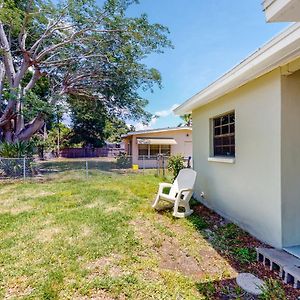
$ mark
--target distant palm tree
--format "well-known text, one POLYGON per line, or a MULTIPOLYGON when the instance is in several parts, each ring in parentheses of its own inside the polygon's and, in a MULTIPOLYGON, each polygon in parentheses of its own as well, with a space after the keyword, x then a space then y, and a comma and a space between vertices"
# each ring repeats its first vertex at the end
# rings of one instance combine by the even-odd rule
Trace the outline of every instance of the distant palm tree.
POLYGON ((184 121, 177 126, 179 127, 186 126, 191 127, 192 125, 192 114, 186 114, 184 115, 179 117, 184 121))

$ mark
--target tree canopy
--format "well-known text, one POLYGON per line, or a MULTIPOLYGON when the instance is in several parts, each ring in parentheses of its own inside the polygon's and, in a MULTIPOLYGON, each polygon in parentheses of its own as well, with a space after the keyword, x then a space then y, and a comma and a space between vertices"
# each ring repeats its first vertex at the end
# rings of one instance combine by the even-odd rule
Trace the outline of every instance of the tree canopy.
POLYGON ((0 0, 0 99, 1 103, 0 120, 0 129, 1 139, 10 142, 26 141, 42 128, 47 117, 51 114, 54 107, 68 105, 72 108, 74 98, 80 98, 93 104, 94 109, 99 109, 109 115, 120 118, 141 119, 147 122, 151 116, 144 110, 148 102, 140 96, 138 91, 152 89, 155 84, 161 85, 161 76, 157 70, 146 66, 143 61, 150 53, 162 53, 165 48, 172 46, 168 38, 168 28, 159 24, 151 24, 145 14, 135 18, 127 16, 126 12, 129 6, 139 1, 133 0, 106 0, 102 6, 98 6, 95 0, 62 0, 53 2, 49 0, 0 0), (37 89, 37 85, 47 85, 48 92, 41 95, 37 89))

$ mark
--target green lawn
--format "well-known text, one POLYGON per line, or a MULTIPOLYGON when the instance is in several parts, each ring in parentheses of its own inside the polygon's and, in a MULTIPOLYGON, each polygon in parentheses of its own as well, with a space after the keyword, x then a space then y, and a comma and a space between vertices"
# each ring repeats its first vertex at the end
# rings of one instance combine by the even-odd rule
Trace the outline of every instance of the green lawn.
POLYGON ((221 257, 199 230, 205 227, 204 221, 197 217, 186 219, 174 219, 169 211, 157 212, 152 210, 150 205, 156 193, 158 183, 162 180, 153 175, 104 173, 94 171, 87 179, 78 171, 60 173, 41 181, 5 183, 0 184, 0 298, 13 299, 190 299, 206 299, 213 281, 225 281, 236 276, 236 272, 225 259, 221 257))

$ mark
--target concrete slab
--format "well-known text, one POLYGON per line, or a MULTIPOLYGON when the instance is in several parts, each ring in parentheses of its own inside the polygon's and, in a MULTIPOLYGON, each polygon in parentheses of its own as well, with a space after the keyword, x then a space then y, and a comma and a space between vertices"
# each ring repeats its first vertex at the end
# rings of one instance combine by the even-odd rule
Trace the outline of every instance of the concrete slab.
POLYGON ((295 288, 300 288, 300 259, 282 250, 266 248, 257 248, 257 260, 262 263, 271 270, 279 271, 279 275, 283 280, 287 284, 291 284, 295 288))
POLYGON ((300 245, 297 246, 287 247, 282 250, 284 250, 289 253, 298 258, 300 258, 300 245))
POLYGON ((236 280, 239 287, 240 287, 247 292, 253 295, 257 296, 262 294, 262 289, 264 285, 264 281, 263 281, 252 274, 250 273, 239 273, 236 280))

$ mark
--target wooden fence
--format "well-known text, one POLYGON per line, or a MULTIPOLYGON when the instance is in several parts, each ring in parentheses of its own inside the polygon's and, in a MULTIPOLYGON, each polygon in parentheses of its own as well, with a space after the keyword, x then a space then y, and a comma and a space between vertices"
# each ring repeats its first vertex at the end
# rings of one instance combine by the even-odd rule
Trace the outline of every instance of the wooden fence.
POLYGON ((60 156, 66 158, 78 158, 97 157, 113 157, 117 156, 120 152, 124 152, 124 149, 120 148, 116 148, 104 147, 102 148, 66 148, 61 150, 60 152, 60 156))

